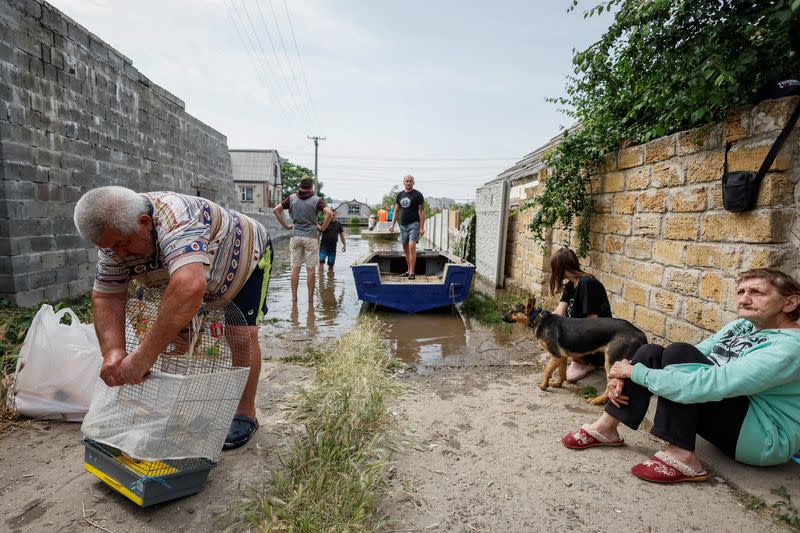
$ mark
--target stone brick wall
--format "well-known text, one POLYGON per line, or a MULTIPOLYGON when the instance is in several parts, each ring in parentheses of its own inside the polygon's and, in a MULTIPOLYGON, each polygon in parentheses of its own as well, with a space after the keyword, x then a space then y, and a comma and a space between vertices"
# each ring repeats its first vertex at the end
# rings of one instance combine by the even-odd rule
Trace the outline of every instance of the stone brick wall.
POLYGON ((205 196, 226 206, 237 206, 226 137, 187 114, 182 101, 150 81, 133 66, 130 60, 47 3, 36 0, 6 0, 0 3, 0 200, 0 297, 5 296, 24 306, 83 295, 90 289, 94 270, 95 250, 78 235, 71 219, 75 203, 84 191, 105 184, 123 185, 139 191, 170 190, 205 196))
MULTIPOLYGON (((722 210, 721 181, 726 143, 730 143, 728 170, 757 170, 800 97, 790 97, 732 111, 724 122, 703 128, 682 132, 608 155, 603 172, 591 177, 596 210, 592 220, 591 253, 581 263, 602 281, 609 293, 614 315, 632 321, 656 341, 697 341, 735 317, 734 294, 736 273, 753 267, 774 267, 799 276, 800 228, 796 199, 800 194, 800 132, 795 128, 761 185, 756 210, 738 215, 722 210)), ((549 279, 548 259, 553 248, 574 241, 574 236, 556 227, 545 246, 532 242, 526 227, 532 214, 523 212, 510 217, 506 266, 507 281, 511 286, 540 293, 549 279)))

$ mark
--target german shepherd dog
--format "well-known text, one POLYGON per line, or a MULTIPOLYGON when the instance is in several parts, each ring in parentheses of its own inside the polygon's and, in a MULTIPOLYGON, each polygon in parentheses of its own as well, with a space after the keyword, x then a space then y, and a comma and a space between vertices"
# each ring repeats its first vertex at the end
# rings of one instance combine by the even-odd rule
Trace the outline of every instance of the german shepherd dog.
MULTIPOLYGON (((536 299, 531 297, 525 305, 519 304, 502 316, 504 322, 525 324, 532 329, 541 347, 550 353, 550 359, 544 370, 544 378, 539 387, 543 391, 548 388, 552 374, 558 367, 559 377, 553 386, 560 387, 566 378, 567 357, 579 358, 596 353, 604 353, 606 375, 615 361, 632 358, 638 348, 647 342, 645 333, 626 320, 615 318, 566 318, 535 307, 536 299)), ((603 405, 608 399, 607 387, 600 395, 587 401, 594 405, 603 405)))

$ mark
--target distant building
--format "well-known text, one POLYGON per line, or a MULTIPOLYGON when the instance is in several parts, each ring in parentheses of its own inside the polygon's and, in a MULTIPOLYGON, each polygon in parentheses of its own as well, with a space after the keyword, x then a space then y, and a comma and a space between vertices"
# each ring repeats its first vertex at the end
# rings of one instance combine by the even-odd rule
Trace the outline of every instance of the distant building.
POLYGON ((243 211, 255 211, 274 207, 282 198, 282 178, 280 164, 280 157, 277 150, 271 149, 260 150, 242 149, 231 149, 230 151, 233 179, 236 189, 236 195, 243 211))
POLYGON ((457 202, 452 199, 444 197, 440 198, 434 197, 427 197, 426 200, 431 209, 448 209, 457 202))
POLYGON ((358 217, 361 224, 366 224, 370 213, 370 206, 367 204, 354 199, 350 201, 340 203, 335 209, 339 221, 344 224, 348 223, 353 217, 358 217))

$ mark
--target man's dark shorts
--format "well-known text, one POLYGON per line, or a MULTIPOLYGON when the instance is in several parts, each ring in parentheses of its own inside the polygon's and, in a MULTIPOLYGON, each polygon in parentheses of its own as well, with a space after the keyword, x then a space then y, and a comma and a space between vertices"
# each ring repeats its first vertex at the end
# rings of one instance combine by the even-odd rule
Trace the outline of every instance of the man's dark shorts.
POLYGON ((410 241, 417 242, 419 241, 420 222, 418 221, 407 225, 399 224, 400 232, 400 240, 402 245, 409 244, 410 241))
POLYGON ((271 241, 269 240, 265 249, 262 257, 269 255, 270 260, 266 271, 257 266, 242 288, 232 301, 241 311, 248 326, 256 326, 259 313, 259 305, 263 311, 264 316, 268 311, 266 293, 264 285, 266 275, 266 283, 268 285, 274 258, 274 252, 271 241), (262 291, 264 296, 262 302, 262 291))

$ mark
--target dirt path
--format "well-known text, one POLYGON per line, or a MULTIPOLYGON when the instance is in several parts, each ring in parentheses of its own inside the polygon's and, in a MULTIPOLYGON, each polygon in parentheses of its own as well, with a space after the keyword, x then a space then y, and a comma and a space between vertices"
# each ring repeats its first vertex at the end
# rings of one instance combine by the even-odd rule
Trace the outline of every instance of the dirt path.
POLYGON ((386 512, 396 521, 395 531, 509 532, 550 531, 783 531, 759 513, 743 509, 734 490, 720 477, 706 483, 663 486, 642 482, 627 472, 629 468, 660 449, 660 443, 644 431, 623 433, 628 446, 616 449, 604 448, 576 452, 564 449, 558 438, 599 415, 600 408, 586 404, 570 389, 541 392, 535 385, 541 374, 524 365, 473 369, 442 369, 425 376, 409 376, 414 391, 404 397, 397 409, 400 422, 412 432, 418 447, 397 454, 386 512))
MULTIPOLYGON (((718 478, 704 484, 664 487, 643 483, 627 473, 628 468, 659 449, 659 444, 644 432, 626 432, 626 448, 569 452, 560 445, 557 438, 597 415, 600 409, 587 405, 571 389, 544 393, 533 386, 540 375, 535 365, 444 368, 422 375, 409 372, 403 378, 412 389, 396 406, 397 420, 417 445, 395 455, 388 495, 380 509, 393 519, 393 531, 606 531, 781 531, 762 514, 745 510, 725 481, 718 478)), ((303 337, 284 336, 265 340, 264 384, 259 388, 258 407, 262 426, 249 446, 225 453, 200 494, 142 510, 83 470, 79 425, 62 423, 26 424, 0 436, 0 531, 154 531, 218 531, 226 522, 213 518, 277 467, 277 453, 285 449, 292 432, 286 421, 284 397, 310 378, 310 369, 278 361, 280 357, 299 352, 305 345, 303 337)), ((532 346, 522 342, 513 348, 529 354, 532 346)))

